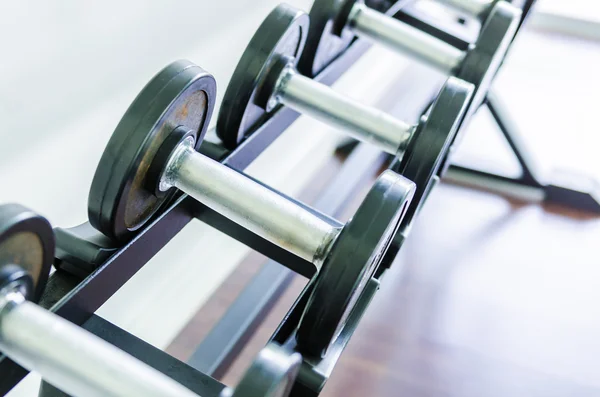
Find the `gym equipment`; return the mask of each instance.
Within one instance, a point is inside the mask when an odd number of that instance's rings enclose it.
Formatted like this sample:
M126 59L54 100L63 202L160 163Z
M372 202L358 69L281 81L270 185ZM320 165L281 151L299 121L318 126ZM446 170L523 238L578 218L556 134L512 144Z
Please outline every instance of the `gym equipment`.
M315 355L322 354L335 336L365 284L370 279L405 213L415 190L414 183L388 170L377 180L352 219L345 226L325 215L307 209L277 192L197 152L214 105L215 80L211 75L187 61L180 61L167 66L150 81L134 101L113 134L102 156L91 186L89 202L90 223L108 236L123 241L146 222L163 204L178 189L259 236L314 264L317 276L311 300L298 331L298 339L304 350Z
M332 60L345 50L355 36L364 37L407 55L446 74L455 76L475 85L475 90L470 107L470 113L474 112L483 101L492 81L503 61L519 25L521 10L503 1L499 1L491 8L477 40L468 50L462 51L429 34L368 7L360 0L316 0L310 12L311 24L305 48L298 67L302 73L311 76L317 73Z
M460 184L530 201L537 201L561 205L597 214L600 214L600 183L586 175L566 170L556 170L549 175L545 175L539 167L534 151L526 143L522 137L523 133L512 116L506 103L492 90L488 95L486 105L499 131L506 140L521 169L521 175L514 177L505 176L457 165L450 166L446 175L446 179Z
M499 1L486 9L486 19L477 42L466 51L462 51L429 34L368 7L361 0L316 0L310 12L311 23L306 44L299 65L304 74L313 75L345 49L356 35L367 38L390 47L395 50L412 56L436 69L474 84L475 90L464 116L455 128L461 128L468 121L484 100L490 85L505 56L519 23L520 11L503 1ZM422 205L426 196L448 166L451 151L457 139L456 132L444 137L426 133L408 152L408 158L397 157L393 169L415 182L419 188L412 205L394 242L397 250L410 230L412 220ZM434 123L440 116L432 106L427 119Z
M497 3L505 0L434 0L438 3L467 16L478 20L482 22L486 21Z
M44 379L72 396L193 396L197 395L153 368L141 362L107 342L33 303L45 285L54 255L54 239L51 226L44 218L17 204L0 205L0 351L28 369L39 373ZM302 359L299 353L291 353L271 342L260 353L235 389L227 388L222 391L221 397L287 397L299 370Z
M204 135L214 106L206 106L210 99L214 98L216 89L214 79L200 67L188 61L179 61L171 64L156 76L152 80L136 98L123 116L109 142L110 151L106 150L103 155L103 167L99 167L95 175L88 204L88 212L90 223L109 237L118 239L140 228L172 196L159 193L143 185L152 159L156 153L162 140L172 132L173 126L184 125L191 129L198 147ZM139 149L145 156L137 158L138 163L132 164L124 160L135 156ZM180 94L182 86L187 88L180 97L174 94ZM130 167L135 167L136 173L129 173ZM115 176L126 176L116 182ZM128 141L135 141L137 145L131 145ZM121 200L124 195L128 200Z
M99 336L179 382L199 395L218 397L224 385L215 380L236 356L256 323L261 321L265 311L256 307L269 307L271 300L264 295L267 289L270 297L275 296L293 273L310 274L310 264L257 237L246 238L250 232L243 236L236 234L242 228L185 195L177 195L171 200L166 200L150 221L137 229L126 245L103 236L88 223L79 228L62 229L64 239L58 238L61 254L60 269L51 276L40 305ZM241 241L272 259L251 281L237 300L243 300L247 305L231 307L213 330L221 333L223 337L203 342L202 346L211 344L203 366L194 368L147 344L127 332L93 314L104 303L194 218L198 219ZM316 396L328 378L377 288L379 275L370 280L339 336L323 358L310 357L305 360L291 395ZM264 123L258 123L250 136L232 152L219 144L205 141L199 151L234 169L242 170L258 156L299 116L292 109L280 108L268 115ZM360 145L342 166L343 172L334 176L331 184L320 195L314 206L325 212L334 214L344 206L373 171L384 163L384 157L366 145ZM313 287L311 282L298 298L298 302L283 318L279 328L273 337L279 344L296 350L296 330ZM367 40L356 40L314 79L330 85L359 58L369 47ZM430 82L427 71L413 69L409 76L401 77L404 83L397 93L399 101L407 100L424 105L434 96L413 87L427 86ZM4 395L25 376L28 372L0 353L0 395ZM367 4L383 12L393 13L387 7L392 1L369 0ZM287 260L303 262L292 271L278 264ZM230 318L234 315L237 332L226 333L220 332L231 327ZM82 282L70 273L74 267L86 280ZM412 110L402 108L401 113L408 112L407 118L413 118ZM253 305L251 310L238 311Z
M287 5L280 5L274 9L261 25L251 40L234 73L231 83L227 89L219 117L218 134L224 142L239 143L247 131L252 120L260 120L263 114L276 106L273 101L287 106L301 113L305 113L351 132L354 138L378 144L381 149L401 159L397 171L417 185L414 199L403 222L403 230L409 225L423 197L431 187L431 182L452 142L467 110L473 89L471 85L454 78L448 79L426 116L422 118L417 126L410 126L389 116L382 112L351 101L327 87L297 73L294 67L298 55L302 50L308 23L307 15ZM267 107L256 106L261 103Z
M221 393L220 397L283 397L288 396L293 386L302 362L302 358L300 354L296 353L290 353L281 347L274 343L270 343L264 348L263 348L234 390L230 388L225 388Z
M295 66L303 50L309 21L306 14L290 6L283 4L276 7L267 17L255 33L238 64L225 94L217 125L217 133L226 146L235 148L245 136L251 133L253 127L278 106L286 106L302 114L306 114L344 131L356 139L374 144L385 152L401 158L413 142L429 135L442 126L432 124L442 120L445 134L454 135L463 118L466 106L469 102L472 89L470 85L453 78L447 81L433 105L429 116L414 126L392 117L384 112L361 104L336 92L328 87L298 73Z
M0 351L25 368L37 372L46 380L74 396L131 396L135 395L154 396L198 396L176 382L99 338L31 302L38 299L45 285L54 255L54 239L51 226L45 219L17 204L0 205Z

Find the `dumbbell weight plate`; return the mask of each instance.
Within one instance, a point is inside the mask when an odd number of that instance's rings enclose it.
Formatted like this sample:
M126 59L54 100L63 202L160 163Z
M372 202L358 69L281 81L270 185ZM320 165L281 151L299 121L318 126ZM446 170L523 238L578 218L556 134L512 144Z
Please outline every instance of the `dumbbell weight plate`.
M487 9L484 12L479 15L479 21L485 23L487 19L490 15L498 2L502 1L506 1L504 0L492 0L488 5ZM512 1L510 0L507 2L512 3Z
M336 20L341 8L347 2L343 0L318 0L314 2L309 14L310 20L310 27L306 41L306 49L303 53L298 64L298 70L305 75L310 76L315 76L326 66L349 46L355 35L348 29L340 29Z
M504 2L498 2L491 10L489 15L481 30L473 50L469 51L464 59L456 76L475 85L475 91L467 120L476 111L483 101L495 76L503 62L518 27L520 19L515 14L518 10Z
M471 82L475 85L475 91L465 118L467 124L485 99L495 76L503 62L516 33L520 19L515 17L516 9L503 2L499 2L494 6L482 28L478 39L475 45L476 51L469 51L456 75L460 79ZM442 162L440 177L449 166L454 151L458 146L464 133L459 133Z
M406 186L410 182L391 171L385 171L378 179L367 195L353 217L344 227L329 253L317 277L314 281L315 285L297 331L297 343L302 352L314 356L322 356L328 347L337 337L367 283L378 267L407 209L407 205L415 189Z
M17 204L5 204L0 207L0 290L11 282L13 277L20 277L20 272L15 272L15 265L29 275L33 287L27 298L33 301L38 301L46 284L54 257L54 236L52 228L46 219Z
M482 28L477 42L473 45L456 74L457 77L472 83L476 86L476 93L473 98L473 111L479 107L506 54L518 27L519 19L515 17L516 8L499 1L491 10L485 24ZM301 72L309 75L313 75L345 49L354 36L345 25L352 6L361 0L316 0L310 12L311 26L307 38L306 48L303 52L299 65Z
M136 230L143 226L161 206L173 196L174 188L167 194L157 195L155 190L148 186L147 176L153 158L165 139L177 127L182 126L194 132L197 145L199 145L206 131L214 105L216 85L213 77L198 66L188 61L181 60L170 64L160 72L146 85L127 110L112 136L103 154L93 179L89 196L88 209L90 223L97 229L109 237L118 240L125 240Z
M405 154L399 162L393 169L415 183L417 187L414 198L402 224L408 226L424 201L425 197L441 167L444 158L462 123L464 117L469 107L469 101L473 92L473 85L451 76L445 84L431 107L429 114L423 116Z
M226 146L234 149L243 138L267 112L265 104L257 104L257 94L264 83L263 77L267 75L270 67L275 66L276 61L284 57L292 57L295 63L298 55L302 53L308 32L309 22L307 15L296 10L290 11L286 5L281 5L264 20L250 41L237 66L225 93L223 101L217 122L217 134Z
M294 384L295 379L299 371L302 359L300 354L287 352L283 348L271 343L260 351L258 356L254 361L234 390L227 388L221 393L221 397L283 397L288 396Z
M307 76L315 76L337 57L348 48L355 36L349 29L344 29L342 17L347 15L355 1L339 0L316 0L309 13L310 21L310 28L307 36L306 49L303 53L298 64L298 71ZM383 12L396 11L407 0L373 0L366 2L368 7Z

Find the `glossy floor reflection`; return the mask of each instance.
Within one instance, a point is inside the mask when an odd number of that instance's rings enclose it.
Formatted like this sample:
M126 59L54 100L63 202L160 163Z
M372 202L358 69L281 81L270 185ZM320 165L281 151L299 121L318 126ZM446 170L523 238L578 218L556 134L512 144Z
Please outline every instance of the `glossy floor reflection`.
M519 205L493 195L442 184L433 194L395 265L383 281L381 288L324 391L325 396L589 396L600 394L600 320L597 303L600 299L600 261L597 249L600 238L600 219L553 208L544 209L534 205ZM301 286L299 281L290 290L259 330L242 356L225 377L227 383L234 382L254 352L263 344Z

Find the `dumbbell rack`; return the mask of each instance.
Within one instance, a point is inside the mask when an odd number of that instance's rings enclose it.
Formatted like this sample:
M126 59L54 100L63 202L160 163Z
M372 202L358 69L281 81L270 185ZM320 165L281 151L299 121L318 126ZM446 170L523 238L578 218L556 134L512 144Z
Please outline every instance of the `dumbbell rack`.
M231 363L273 300L295 273L311 279L314 266L250 232L184 195L180 195L127 245L119 247L97 232L87 223L72 229L55 229L58 249L56 262L57 272L51 277L40 305L93 333L171 377L201 396L217 396L225 386L210 376L221 376ZM198 348L187 364L176 359L94 314L97 309L103 304L175 236L194 217L225 233L271 259L254 278ZM378 150L360 144L351 154L329 187L315 204L315 208L331 215L336 215L366 179L387 160ZM306 359L291 395L305 396L318 395L333 369L379 285L379 279L374 278L368 285L336 342L323 359ZM220 145L206 141L200 149L202 153L238 170L243 170L267 148L299 116L289 109L280 109L272 114L259 128L234 151L229 152ZM411 88L398 92L410 92L415 114L405 116L415 119L431 100L442 82L429 76L410 73ZM347 50L314 79L330 86L369 48L369 44L361 40L356 40ZM294 333L312 286L310 282L300 295L271 338L274 342L294 348ZM0 395L4 395L28 373L4 356L0 356ZM390 8L387 2L373 1L373 6L400 19L406 19L408 14L399 10L411 1L399 1ZM39 396L65 396L62 392L43 382Z
M495 123L508 144L521 169L521 175L517 177L509 177L467 167L452 165L445 175L446 180L471 187L480 188L513 196L560 205L591 212L600 213L600 186L591 187L587 186L581 187L568 186L552 180L545 183L536 165L535 157L522 138L523 134L511 116L510 110L495 93L492 89L488 94L484 104L490 112ZM429 15L415 9L409 5L401 10L396 16L400 20L443 40L457 48L464 50L468 47L468 42L458 34L449 34L447 30L439 28ZM522 27L536 0L517 0L512 2L523 10L523 14L519 29ZM569 179L582 179L577 175L569 175Z

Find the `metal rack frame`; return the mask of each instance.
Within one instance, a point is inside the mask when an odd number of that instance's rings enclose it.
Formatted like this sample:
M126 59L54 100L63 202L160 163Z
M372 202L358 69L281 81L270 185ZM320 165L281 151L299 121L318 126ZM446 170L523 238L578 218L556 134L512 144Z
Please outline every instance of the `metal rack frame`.
M41 301L40 305L95 334L173 378L203 396L217 396L224 385L203 373L140 340L134 336L94 314L97 309L104 303L195 217L224 232L271 259L285 264L303 276L311 277L313 266L284 250L245 230L185 195L180 195L125 246L119 247L92 229L89 223L70 229L55 229L57 237L57 271L51 276ZM276 111L256 129L253 134L232 152L227 152L218 145L207 141L201 148L202 152L237 170L243 170L295 121L299 115L289 109L281 108ZM315 79L329 85L338 79L370 46L365 41L357 41ZM4 355L0 355L0 395L5 395L29 373ZM354 173L359 169L368 169L367 160L357 158L343 167L352 168L351 172L341 172L334 183L338 186L357 187L360 181ZM57 389L43 382L39 392L42 396L65 395ZM63 269L76 270L79 276L85 276L84 281ZM290 320L286 317L281 324L288 324ZM241 340L241 335L234 344Z
M497 94L492 89L488 94L484 104L489 110L499 130L509 145L521 169L521 176L513 178L468 167L453 165L449 168L445 176L446 181L458 183L470 187L477 188L524 199L530 201L537 201L557 204L595 213L600 213L600 184L578 175L571 175L560 179L575 180L587 179L583 186L572 186L562 183L555 177L545 183L537 167L534 155L523 139L523 133L519 129L508 108ZM425 14L416 10L412 7L406 7L398 14L397 18L430 34L460 49L466 49L469 43L463 37L449 34L447 30L436 26L435 22ZM531 12L536 0L516 0L517 5L523 9L523 15L519 28L520 30Z
M91 228L89 223L70 229L55 228L58 245L56 266L58 270L52 275L40 304L66 319L84 328L167 375L202 396L218 396L224 385L211 377L222 375L232 362L273 302L295 272L310 279L314 266L237 225L185 195L180 195L132 240L120 248ZM93 313L104 303L195 217L245 244L270 259L250 282L227 312L198 347L187 364L179 361ZM375 149L361 144L354 150L330 185L317 201L315 208L334 216L341 211L354 192L386 161L386 157ZM288 109L282 108L274 112L234 151L228 152L219 145L206 141L200 149L203 153L237 170L243 170L297 119L298 114ZM372 279L339 337L323 359L305 359L291 395L296 396L318 395L379 285L379 280ZM328 85L336 81L370 46L367 42L356 39L348 49L314 79ZM272 340L290 348L294 348L294 333L312 285L309 283L272 336ZM413 86L419 84L420 92L402 90L420 113L431 100L442 82L428 74L416 71L406 78ZM29 372L0 354L0 396L7 393ZM411 1L398 1L389 9L389 2L372 0L379 9L406 20L408 14L399 9ZM63 392L42 381L40 396L65 396ZM443 35L443 30L437 29L438 35ZM404 115L415 118L419 115Z

